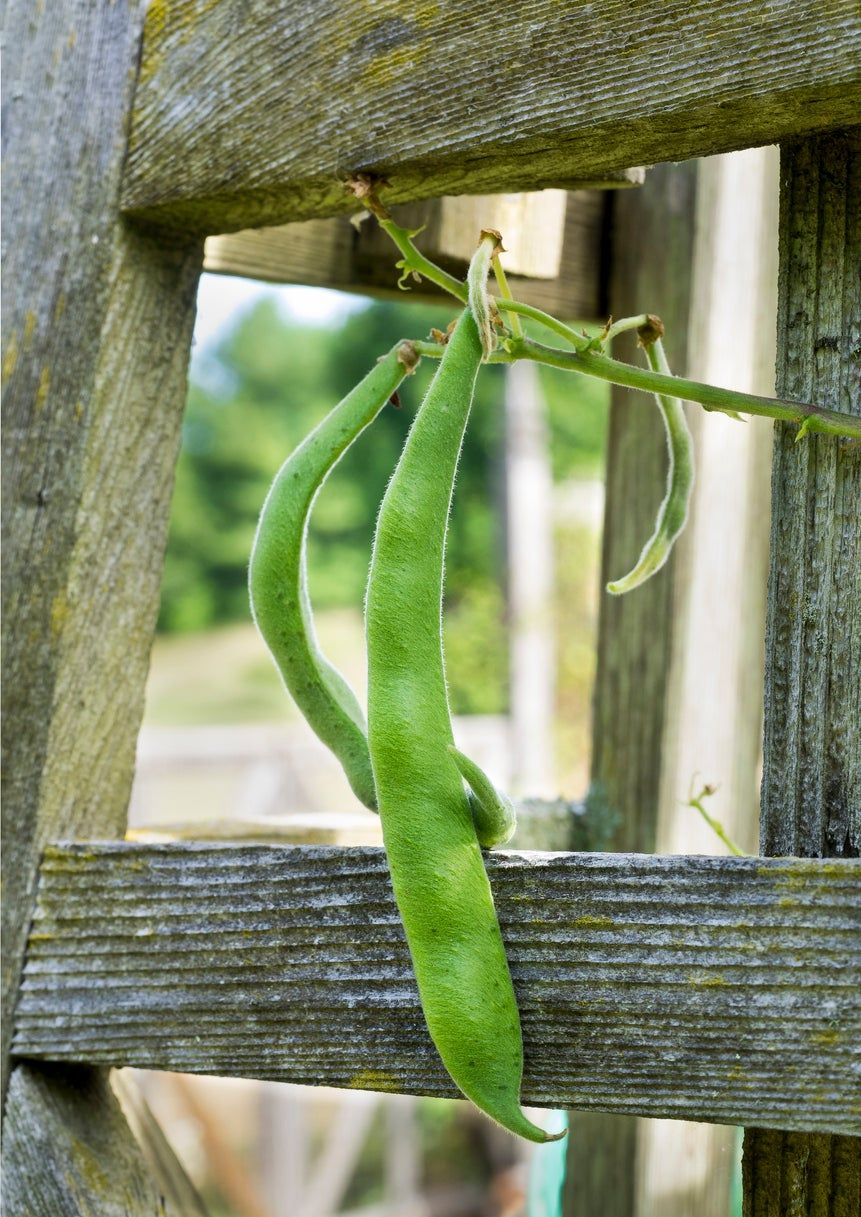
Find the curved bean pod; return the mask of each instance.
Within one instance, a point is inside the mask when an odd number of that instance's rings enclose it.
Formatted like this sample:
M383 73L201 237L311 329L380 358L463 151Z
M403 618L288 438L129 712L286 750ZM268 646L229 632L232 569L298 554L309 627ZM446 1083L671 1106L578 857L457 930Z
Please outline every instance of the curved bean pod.
M523 1059L518 1009L490 888L459 768L448 749L453 743L442 650L441 617L445 539L456 468L482 354L477 326L468 309L461 317L411 429L400 460L387 489L378 518L366 600L369 677L368 722L370 747L385 843L395 896L402 917L429 1032L451 1077L466 1096L506 1128L536 1142L550 1139L520 1111L519 1096Z
M513 836L516 826L516 811L512 802L505 794L496 788L481 768L473 760L450 744L448 750L469 788L468 799L478 840L481 846L485 848L506 844Z
M694 479L694 464L692 439L680 400L670 396L655 394L656 401L662 416L666 433L669 461L665 496L660 506L654 531L644 547L633 569L626 576L607 584L607 591L615 595L621 595L644 583L664 565L675 541L686 523L689 501ZM652 370L666 374L670 373L661 340L657 338L645 347L646 355Z
M265 500L254 539L249 568L249 592L253 618L276 663L286 687L316 734L336 754L357 797L369 808L376 808L376 793L367 744L365 718L356 697L340 673L322 654L316 638L308 595L306 571L306 534L311 507L326 477L355 438L371 423L414 366L418 358L410 342L398 343L323 420L282 465Z
M264 504L252 553L249 582L252 614L288 688L311 726L341 762L353 791L370 810L377 810L364 716L354 694L340 673L323 657L317 642L307 590L306 569L307 525L314 499L326 477L350 445L383 407L398 369L390 364L394 356L399 361L401 378L410 371L416 362L409 343L401 343L328 415L282 466ZM482 798L471 792L470 803L480 844L487 848L510 840L516 820L512 804L494 788L475 763L463 758L484 781Z

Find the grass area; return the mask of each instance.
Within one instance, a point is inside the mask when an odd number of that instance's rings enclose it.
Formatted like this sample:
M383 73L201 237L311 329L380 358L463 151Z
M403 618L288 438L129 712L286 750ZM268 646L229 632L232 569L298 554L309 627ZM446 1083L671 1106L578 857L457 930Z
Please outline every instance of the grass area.
M145 726L177 726L238 724L298 720L298 711L284 689L276 668L251 621L195 633L157 636L153 651L146 698ZM327 656L341 669L362 698L365 685L363 629L360 614L347 610L329 610L316 616L318 635Z
M147 691L146 726L169 727L294 722L300 717L251 621L196 633L158 636L154 647ZM581 795L587 785L591 696L595 656L598 544L594 531L586 524L569 520L556 529L557 586L556 613L558 678L557 691L557 745L559 790L569 796ZM464 598L446 620L446 644L453 710L458 714L506 712L506 648L501 604L489 603L487 587L477 587L474 596ZM325 653L347 677L362 702L366 698L365 650L361 616L357 610L337 609L317 613L317 631Z
M568 521L557 526L555 541L556 569L556 604L555 608L557 659L556 724L557 772L561 791L567 796L580 796L587 790L591 741L591 705L596 659L599 562L599 540L594 531L581 523Z

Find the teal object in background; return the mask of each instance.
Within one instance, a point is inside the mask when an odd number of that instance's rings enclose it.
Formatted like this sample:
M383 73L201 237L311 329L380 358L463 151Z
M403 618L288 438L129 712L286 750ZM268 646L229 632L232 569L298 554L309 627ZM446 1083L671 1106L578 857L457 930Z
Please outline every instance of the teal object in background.
M527 1217L562 1217L562 1194L565 1177L567 1138L535 1147L530 1158L527 1192ZM569 1128L567 1111L548 1111L540 1123L547 1131L557 1133Z
M731 1184L730 1201L730 1217L742 1217L743 1201L742 1165L743 1129L738 1127L735 1131L736 1135L735 1146L735 1157Z

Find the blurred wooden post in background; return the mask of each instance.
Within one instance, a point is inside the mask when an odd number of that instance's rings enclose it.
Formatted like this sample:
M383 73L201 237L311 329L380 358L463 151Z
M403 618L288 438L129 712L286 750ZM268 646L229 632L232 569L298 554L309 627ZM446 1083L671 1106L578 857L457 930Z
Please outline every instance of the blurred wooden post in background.
M706 805L743 849L755 854L762 725L762 694L769 517L768 502L772 425L767 419L734 420L689 409L696 450L696 483L688 528L679 542L673 604L674 640L669 670L655 850L660 853L715 854L727 852L715 834L685 801L707 782L718 788ZM688 340L688 374L698 379L764 395L773 394L777 281L777 148L733 153L699 162ZM649 1119L640 1123L635 1217L726 1217L738 1150L738 1134L729 1126Z
M717 816L752 851L761 729L761 685L768 530L767 494L770 424L753 420L745 424L690 411L697 453L697 478L688 530L660 577L619 602L602 595L593 774L623 818L616 847L662 852L724 853L716 837L683 802L694 779L718 785ZM772 389L776 284L776 152L767 148L713 158L694 165L654 171L640 194L614 200L612 311L617 316L646 308L659 311L667 327L667 353L674 370L742 390L768 394ZM723 1217L727 1212L736 1136L730 1127L581 1115L574 1117L566 1211L574 1217L597 1211L631 1217ZM635 558L663 489L667 454L658 418L613 394L603 578L622 573Z
M659 576L626 597L612 598L601 590L596 683L594 691L592 777L620 818L613 847L622 851L653 852L661 773L666 693L674 638L673 589L677 574L674 556ZM680 372L687 366L687 332L697 167L692 163L677 167L657 166L636 196L614 198L608 307L617 318L643 310L649 301L658 301L667 330L667 352L672 367ZM658 414L646 397L613 388L610 409L601 585L631 568L640 551L666 482L666 443ZM564 1204L565 1217L633 1217L638 1120L633 1117L572 1112ZM633 339L619 343L621 357L635 358Z
M481 227L496 227L504 236L507 253L502 257L516 298L566 318L592 318L597 315L599 264L594 255L600 240L604 203L602 191L596 188L433 198L393 208L394 217L405 227L421 229L422 252L454 274L464 276ZM426 280L411 283L408 297L398 290L397 252L389 237L370 221L362 222L358 232L346 215L208 237L205 246L204 270L216 273L240 275L279 283L295 283L409 299L445 300L442 290ZM645 178L641 168L607 176L606 188L639 186Z

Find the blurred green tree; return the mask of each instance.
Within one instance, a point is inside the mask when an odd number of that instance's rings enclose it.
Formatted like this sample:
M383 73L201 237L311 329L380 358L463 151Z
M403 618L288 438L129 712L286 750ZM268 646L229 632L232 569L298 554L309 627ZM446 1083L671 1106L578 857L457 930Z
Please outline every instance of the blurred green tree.
M435 305L386 300L370 302L335 326L306 325L282 314L274 297L266 297L244 314L221 342L193 364L171 520L159 624L162 632L191 631L248 618L246 567L257 516L273 476L287 455L387 349L402 337L425 337L432 326L443 328L455 313L446 299ZM451 664L453 704L471 712L490 712L505 703L504 556L501 459L504 435L503 370L487 366L479 377L475 406L463 452L449 534L446 587L449 645L460 660ZM388 406L345 456L320 493L309 530L309 581L316 608L361 607L377 508L417 406L435 367L425 360L401 390L401 409ZM598 382L585 382L572 394L572 377L541 369L554 441L553 464L556 479L598 469L602 455L606 391ZM466 671L461 698L456 671Z

